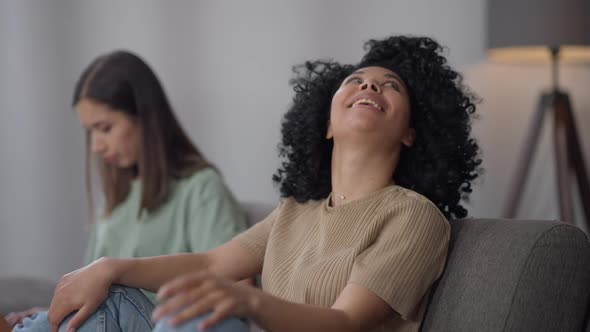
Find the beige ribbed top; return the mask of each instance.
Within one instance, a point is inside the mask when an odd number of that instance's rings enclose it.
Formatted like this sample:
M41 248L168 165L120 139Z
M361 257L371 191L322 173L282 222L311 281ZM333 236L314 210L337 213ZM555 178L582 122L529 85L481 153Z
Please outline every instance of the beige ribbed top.
M445 263L451 226L434 204L421 195L398 186L390 186L359 199L334 207L329 206L330 199L299 204L292 198L286 199L264 220L236 237L238 241L263 262L262 287L264 291L292 302L331 307L347 283L360 284L388 303L397 313L373 331L417 331L423 316L426 294L433 283L441 274Z

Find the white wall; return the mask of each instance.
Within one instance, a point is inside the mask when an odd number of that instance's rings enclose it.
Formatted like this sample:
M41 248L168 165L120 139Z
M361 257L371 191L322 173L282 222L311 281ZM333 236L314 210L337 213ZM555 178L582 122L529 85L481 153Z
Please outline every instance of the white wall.
M293 95L288 84L291 66L308 59L329 58L349 62L357 62L362 54L362 41L402 33L431 35L448 47L451 64L466 72L466 80L484 99L482 118L476 126L476 134L484 148L488 180L482 181L473 196L471 214L475 216L497 216L507 187L506 169L511 169L519 140L538 91L546 77L537 69L525 70L499 67L485 63L485 0L423 0L405 1L301 0L293 1L259 0L244 1L214 0L193 1L117 0L87 1L65 0L5 0L0 3L0 107L0 275L31 275L54 279L79 265L85 245L85 208L83 176L83 137L69 106L71 91L78 73L97 55L118 48L130 49L142 55L154 68L163 82L178 115L196 143L220 169L239 199L249 201L275 201L278 197L270 179L278 164L276 153L280 120ZM578 90L589 82L587 74L568 73ZM590 102L581 91L575 91L575 105L586 109ZM524 79L531 71L538 80Z
M0 275L25 274L54 278L79 262L86 240L83 231L85 220L83 174L82 134L69 106L73 80L79 69L72 66L76 58L71 50L73 45L72 31L67 24L68 14L59 7L50 5L49 2L3 1L0 5L0 45L2 57L0 61L0 204Z

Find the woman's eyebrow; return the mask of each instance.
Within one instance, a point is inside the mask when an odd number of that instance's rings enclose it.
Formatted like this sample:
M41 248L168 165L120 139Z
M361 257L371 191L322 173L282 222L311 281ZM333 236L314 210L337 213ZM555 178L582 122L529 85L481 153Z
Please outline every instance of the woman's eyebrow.
M97 129L102 126L106 125L107 122L104 120L98 120L89 124L88 125L87 129L89 129L93 128Z

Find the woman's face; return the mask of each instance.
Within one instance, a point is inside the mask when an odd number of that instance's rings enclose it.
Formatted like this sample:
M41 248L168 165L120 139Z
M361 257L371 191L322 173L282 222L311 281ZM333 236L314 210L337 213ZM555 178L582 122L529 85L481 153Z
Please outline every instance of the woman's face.
M328 128L327 138L334 138L345 137L360 133L375 136L384 144L392 144L397 147L400 143L408 146L412 144L415 137L415 129L409 128L410 116L410 108L408 92L404 83L395 72L381 67L365 67L354 72L345 79L333 97L331 107L330 122Z
M104 104L87 99L82 99L76 104L75 109L82 127L88 131L91 151L99 156L107 163L120 168L125 168L133 166L137 164L139 156L141 131L136 119L120 111L117 111Z

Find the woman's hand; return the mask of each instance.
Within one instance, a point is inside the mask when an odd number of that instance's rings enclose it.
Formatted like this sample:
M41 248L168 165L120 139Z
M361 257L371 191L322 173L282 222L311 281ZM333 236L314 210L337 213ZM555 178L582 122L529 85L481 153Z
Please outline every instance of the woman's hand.
M56 287L52 301L48 313L48 318L50 325L51 332L57 332L60 323L71 313L77 310L78 311L69 322L67 330L75 329L82 325L86 320L108 296L109 289L114 279L114 272L108 263L108 259L100 259L87 266L67 274L61 278Z
M45 311L48 309L46 308L38 307L34 307L32 308L24 311L18 312L12 312L8 314L4 317L10 328L12 328L16 325L21 323L24 318L30 317L35 314L39 312Z
M158 320L166 316L170 317L169 324L175 326L207 312L211 312L210 316L199 325L199 329L203 330L211 327L225 318L230 316L247 317L253 316L257 309L261 292L255 288L220 277L207 272L196 272L179 277L162 286L158 293L158 299L164 303L153 312L153 319Z

